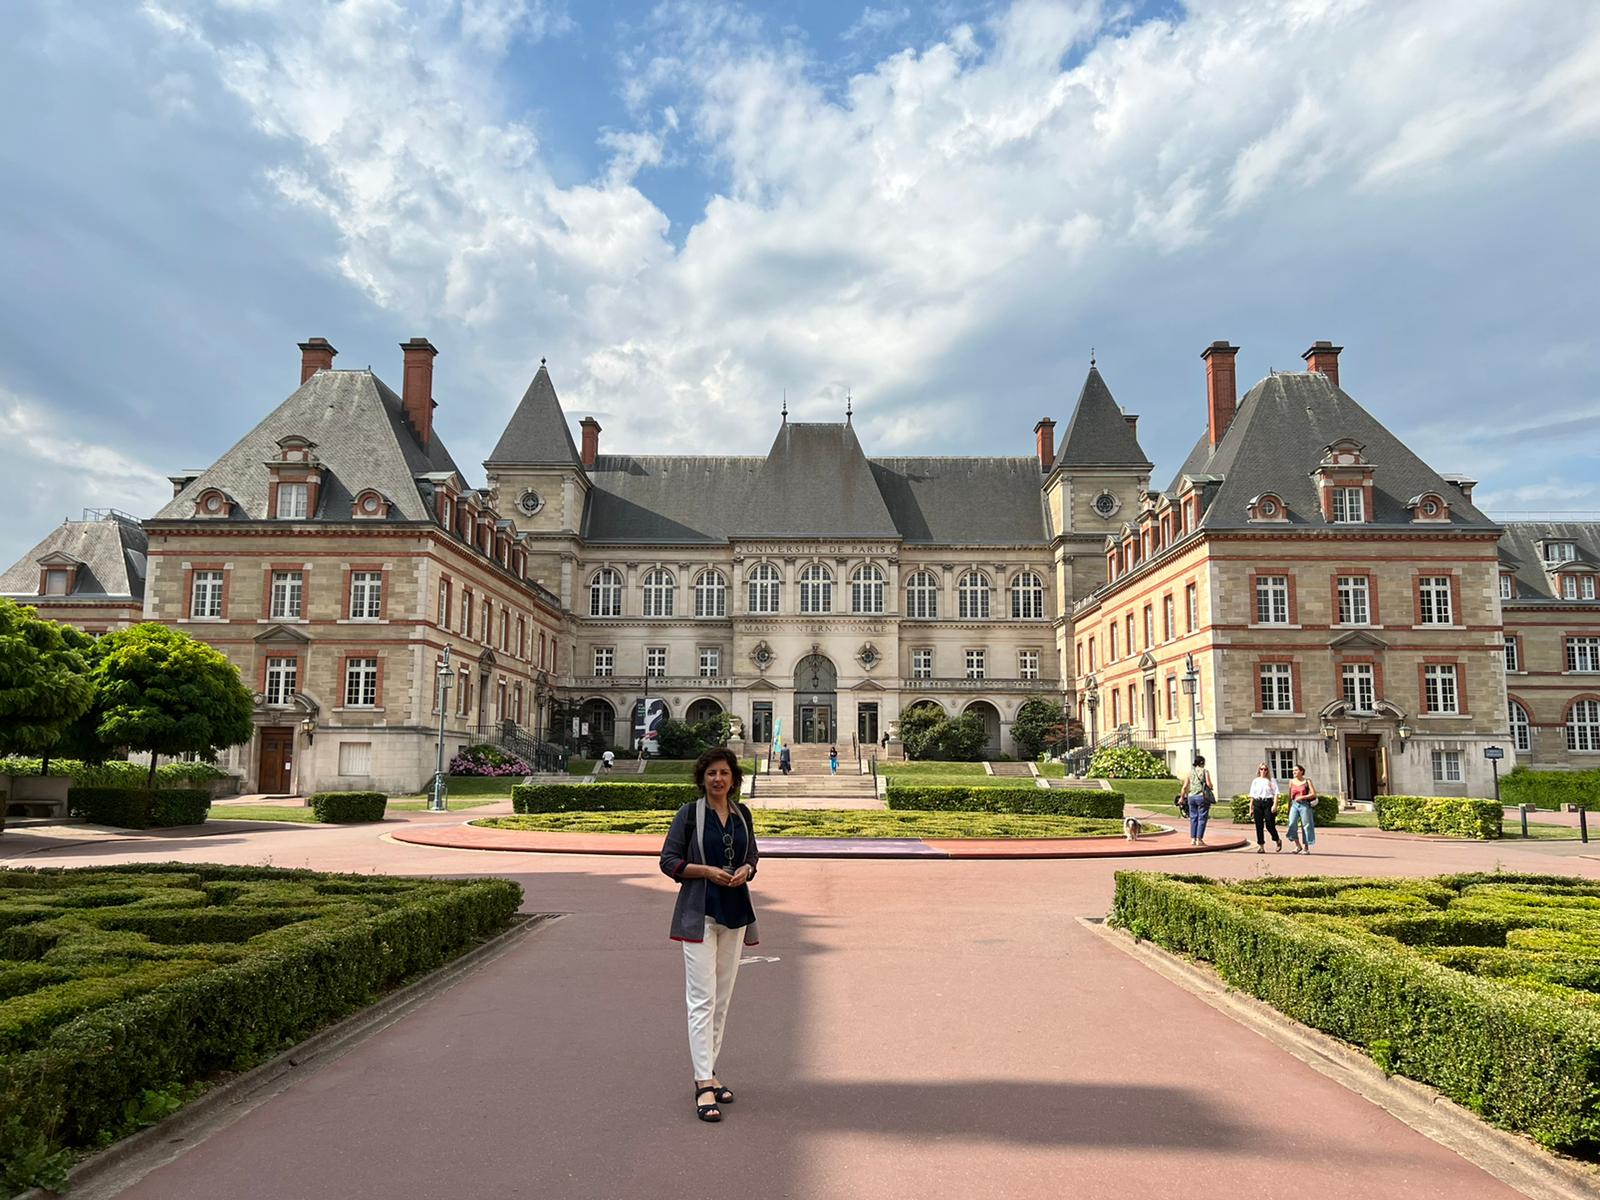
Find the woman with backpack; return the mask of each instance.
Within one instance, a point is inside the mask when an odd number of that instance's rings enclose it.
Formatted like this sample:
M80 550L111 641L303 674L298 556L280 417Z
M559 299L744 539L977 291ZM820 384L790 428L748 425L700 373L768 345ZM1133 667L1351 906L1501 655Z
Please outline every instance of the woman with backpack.
M1206 768L1204 755L1196 755L1179 798L1179 807L1189 818L1192 845L1205 845L1204 838L1211 807L1215 802L1215 791L1210 774Z

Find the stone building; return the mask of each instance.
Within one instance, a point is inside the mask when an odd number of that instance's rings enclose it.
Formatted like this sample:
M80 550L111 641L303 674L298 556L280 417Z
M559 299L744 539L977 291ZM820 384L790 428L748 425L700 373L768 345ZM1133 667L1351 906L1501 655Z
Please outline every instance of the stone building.
M0 595L35 608L43 616L75 626L95 635L141 621L144 601L147 540L138 519L114 510L87 510L81 519L64 521L0 576Z
M1120 727L1164 754L1176 773L1186 769L1194 741L1225 791L1241 791L1261 761L1285 779L1298 762L1322 788L1365 801L1378 792L1485 795L1492 785L1482 750L1507 738L1497 543L1502 529L1471 504L1471 480L1438 475L1340 387L1337 347L1321 341L1307 351L1305 373L1272 373L1236 402L1235 347L1219 341L1207 349L1207 430L1166 491L1145 494L1137 513L1104 545L1109 579L1074 611L1074 664L1085 721L1101 730ZM1193 710L1185 682L1193 665Z
M577 446L543 365L485 465L490 493L528 543L535 577L546 578L572 616L577 646L567 693L589 727L618 744L629 744L634 712L648 696L663 699L674 717L696 720L727 711L751 742L766 743L779 731L792 741L869 747L895 735L900 714L915 704L982 717L991 753L1015 752L1008 728L1019 704L1030 694L1064 700L1059 650L1071 601L1100 578L1099 545L1119 510L1147 484L1150 465L1138 447L1134 427L1092 369L1058 456L1052 419L1038 422L1035 455L1011 457L867 457L848 413L842 423L782 422L763 456L601 454L599 422L585 417Z
M144 616L199 636L229 656L255 694L255 735L228 757L251 791L292 794L324 789L415 790L433 773L439 725L440 666L447 647L451 658L445 729L449 753L509 723L536 726L568 656L561 646L567 623L558 599L530 578L527 546L484 494L467 483L434 428L433 347L423 338L404 343L403 391L399 396L369 370L334 370L334 348L321 338L302 344L301 385L210 467L173 476L173 499L146 522L148 561Z
M1503 619L1509 738L1519 760L1537 768L1564 769L1600 767L1600 595L1600 522L1516 522L1507 524L1500 544L1498 588Z

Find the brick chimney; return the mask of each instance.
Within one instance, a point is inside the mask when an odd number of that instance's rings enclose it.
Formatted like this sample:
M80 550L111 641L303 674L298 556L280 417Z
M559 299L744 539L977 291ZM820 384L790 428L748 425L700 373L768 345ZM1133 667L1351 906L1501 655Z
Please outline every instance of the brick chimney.
M1324 374L1334 387L1339 387L1338 357L1343 347L1333 345L1330 341L1318 340L1301 357L1307 362L1307 371Z
M402 396L404 413L422 447L426 449L430 444L434 402L432 396L433 358L439 353L425 337L414 337L407 342L401 343L404 359Z
M1034 428L1036 435L1037 453L1041 472L1048 472L1052 467L1055 456L1055 420L1046 417L1040 419Z
M1214 448L1222 439L1236 412L1237 406L1236 371L1235 361L1239 348L1223 340L1214 342L1201 354L1207 365L1208 430L1210 446Z
M598 454L599 435L602 431L600 424L592 417L584 417L580 422L582 434L581 461L586 468L594 468Z
M1139 418L1137 414L1130 414L1124 411L1123 416L1125 422L1133 434L1137 437L1137 425Z
M313 337L299 344L299 348L302 352L301 377L300 381L303 385L319 370L332 370L336 350L325 338Z

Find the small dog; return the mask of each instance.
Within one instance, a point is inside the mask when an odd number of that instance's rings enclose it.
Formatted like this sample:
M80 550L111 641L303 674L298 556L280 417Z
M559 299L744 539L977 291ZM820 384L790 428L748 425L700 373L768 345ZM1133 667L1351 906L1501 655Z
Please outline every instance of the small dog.
M1130 841L1135 841L1141 838L1143 830L1142 822L1136 818L1127 815L1123 821L1125 838Z

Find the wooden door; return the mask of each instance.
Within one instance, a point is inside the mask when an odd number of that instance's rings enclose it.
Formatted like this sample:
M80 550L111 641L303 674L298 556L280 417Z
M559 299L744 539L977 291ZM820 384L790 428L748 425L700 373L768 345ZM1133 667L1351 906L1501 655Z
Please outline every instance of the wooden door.
M257 787L260 792L268 794L289 794L291 784L294 731L292 727L264 727L260 733L260 755Z

